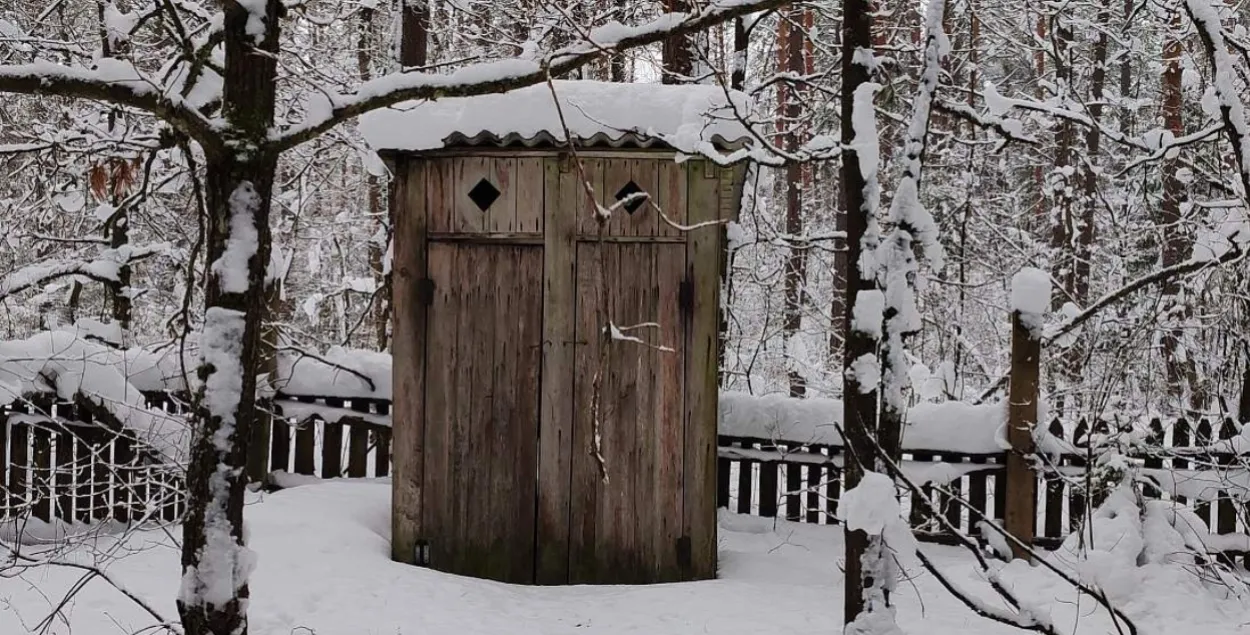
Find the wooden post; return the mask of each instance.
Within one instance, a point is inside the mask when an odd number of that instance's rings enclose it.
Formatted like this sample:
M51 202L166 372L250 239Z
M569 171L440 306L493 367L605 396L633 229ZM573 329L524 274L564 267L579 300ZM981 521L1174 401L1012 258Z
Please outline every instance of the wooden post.
M1010 534L1026 545L1032 543L1035 529L1037 480L1030 464L1030 458L1035 452L1033 433L1038 419L1038 405L1040 350L1040 342L1034 330L1027 325L1019 310L1012 312L1012 339L1008 418L1008 440L1011 446L1006 465L1006 502L1004 515L1005 527ZM1018 558L1027 558L1023 548L1013 544L1013 555Z
M393 324L392 351L395 362L393 370L392 435L393 452L392 463L392 558L399 562L416 564L418 540L422 538L425 434L425 347L427 307L433 293L427 271L427 254L426 167L424 163L396 160L394 166L395 178L390 198L394 232L393 279ZM418 29L421 21L411 23Z

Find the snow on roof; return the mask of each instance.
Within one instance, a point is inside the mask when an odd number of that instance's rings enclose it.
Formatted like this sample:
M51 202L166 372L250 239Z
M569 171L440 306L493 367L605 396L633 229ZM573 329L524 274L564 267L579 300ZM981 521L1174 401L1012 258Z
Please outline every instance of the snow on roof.
M714 148L738 145L749 139L749 131L738 119L749 114L749 100L745 94L712 85L676 85L560 80L553 82L568 129L578 144L641 147L656 145L691 154L706 153ZM358 127L371 147L380 151L427 151L462 145L542 145L566 142L564 131L548 84L538 84L510 92L424 102L409 102L361 116Z

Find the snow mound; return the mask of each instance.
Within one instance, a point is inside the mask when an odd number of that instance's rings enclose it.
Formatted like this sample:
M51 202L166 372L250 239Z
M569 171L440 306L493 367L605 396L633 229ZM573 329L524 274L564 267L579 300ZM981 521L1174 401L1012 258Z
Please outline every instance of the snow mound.
M640 84L558 80L553 82L569 132L578 143L618 145L625 140L634 142L658 140L684 153L702 153L716 145L734 144L750 137L748 131L735 115L747 116L751 109L745 94L715 86ZM369 145L376 150L429 151L467 141L499 144L547 142L562 143L567 142L550 88L544 83L504 93L422 102L409 102L361 116L358 127Z
M386 353L337 346L329 348L322 356L307 355L297 352L285 352L279 356L277 374L273 381L274 389L288 395L348 398L356 397L388 400L392 399L392 359L390 354Z
M823 398L793 398L779 394L758 396L739 392L722 392L719 399L719 431L721 435L838 446L844 443L837 429L842 425L842 400ZM903 449L958 452L973 454L990 454L1002 452L1006 408L1001 402L981 404L950 401L941 403L919 403L908 410L902 437Z
M55 393L59 399L71 400L80 395L113 415L122 426L136 433L138 439L171 459L185 458L189 432L184 419L148 409L140 384L167 386L164 377L169 365L165 356L144 351L122 351L89 340L72 331L42 332L24 340L0 341L0 406L8 405L34 393ZM132 379L129 370L136 370Z

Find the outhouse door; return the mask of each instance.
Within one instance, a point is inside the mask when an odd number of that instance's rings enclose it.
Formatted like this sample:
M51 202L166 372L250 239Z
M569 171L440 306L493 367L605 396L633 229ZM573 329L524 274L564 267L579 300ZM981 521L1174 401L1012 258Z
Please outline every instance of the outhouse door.
M533 583L539 384L542 333L543 257L541 242L542 186L539 162L485 157L464 157L426 163L424 204L427 227L427 320L425 342L425 490L422 503L423 534L429 537L425 557L439 569L480 577L520 583Z
M711 577L715 571L716 319L722 200L732 200L719 173L645 153L584 157L584 173L565 158L481 152L418 160L409 165L399 198L409 202L398 212L396 252L395 547L398 557L448 572L519 583L637 583ZM588 189L607 207L638 189L651 193L657 205L620 207L602 233L591 217Z

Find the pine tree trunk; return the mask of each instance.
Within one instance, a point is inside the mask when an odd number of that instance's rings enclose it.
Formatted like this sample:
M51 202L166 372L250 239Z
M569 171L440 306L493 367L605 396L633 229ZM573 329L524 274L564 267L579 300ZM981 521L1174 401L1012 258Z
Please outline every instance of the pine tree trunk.
M668 84L685 83L693 74L694 69L693 44L693 34L682 34L670 37L664 40L662 46L662 65L663 69L662 82ZM665 11L670 12L688 12L690 8L689 0L665 0Z
M805 296L806 274L806 245L799 243L804 230L803 205L804 165L792 161L784 170L785 230L791 241L784 274L784 300L783 337L788 346L787 355L794 350L790 346L800 334ZM804 34L802 30L804 10L792 6L779 22L779 66L789 73L800 74L804 73ZM796 84L783 83L779 84L779 126L783 132L782 141L783 147L790 152L796 151L801 143L799 130L801 106ZM788 380L790 397L803 397L806 393L805 379L795 366L796 360L789 360Z
M401 65L405 67L418 67L427 65L430 15L428 5L428 0L401 0L401 31L399 47L399 60Z
M1165 268L1179 263L1187 257L1186 239L1181 224L1181 206L1185 195L1185 184L1176 176L1179 165L1176 159L1165 159L1162 165L1162 199L1156 224L1162 231L1161 266ZM1162 79L1162 109L1164 128L1177 137L1183 135L1182 78L1182 56L1186 53L1180 37L1180 11L1175 9L1167 38L1164 43L1163 54L1165 67ZM1168 393L1177 399L1184 395L1189 373L1187 357L1180 349L1183 332L1179 327L1168 327L1163 334L1162 344ZM1180 284L1176 279L1170 279L1163 287L1164 298L1179 302ZM1165 310L1171 311L1166 322L1173 324L1183 321L1184 306L1165 304Z

